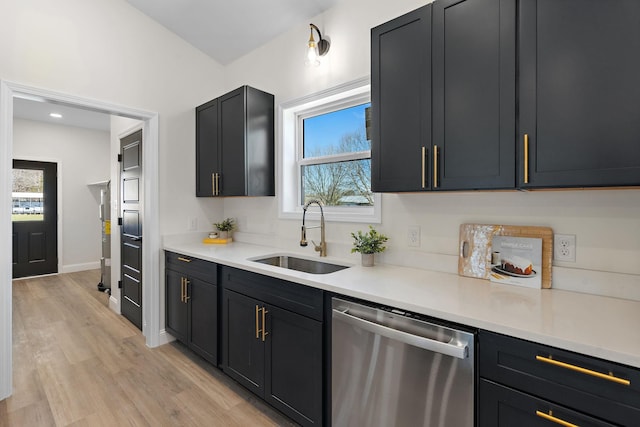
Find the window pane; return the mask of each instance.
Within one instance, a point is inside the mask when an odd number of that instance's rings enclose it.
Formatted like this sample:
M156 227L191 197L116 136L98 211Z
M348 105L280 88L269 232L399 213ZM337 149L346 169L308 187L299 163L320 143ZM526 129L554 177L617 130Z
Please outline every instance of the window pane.
M367 151L371 149L371 144L366 137L365 111L371 104L367 103L303 119L304 138L303 143L303 154L304 158L360 151Z
M12 208L12 221L44 221L43 202L44 170L20 169L13 169Z
M326 206L373 206L373 194L371 190L371 163L370 159L302 166L302 198L303 204L312 199L318 199Z

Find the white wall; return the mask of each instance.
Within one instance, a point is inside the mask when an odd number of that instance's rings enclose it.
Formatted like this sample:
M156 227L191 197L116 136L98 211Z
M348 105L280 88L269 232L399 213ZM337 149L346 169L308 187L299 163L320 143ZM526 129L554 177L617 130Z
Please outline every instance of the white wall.
M14 139L13 148L14 158L19 159L49 161L58 163L59 192L58 197L60 215L59 222L59 232L61 248L59 255L59 272L67 272L98 268L101 255L101 225L98 215L100 196L99 188L87 184L109 179L109 132L99 131L21 119L14 119Z
M609 295L640 300L640 217L640 189L623 190L583 190L567 191L444 193L431 194L385 194L382 199L383 215L379 229L392 238L381 260L388 263L427 268L453 273L457 272L458 226L466 222L550 226L557 233L577 235L577 259L575 263L558 263L554 268L554 287ZM311 20L331 39L331 49L319 68L304 68L303 51L308 35L307 21L263 47L236 61L225 68L227 90L243 84L250 84L274 94L278 104L347 82L370 74L370 28L423 5L425 1L403 0L376 3L374 8L368 0L350 0ZM272 198L248 199L229 198L224 201L224 216L238 217L240 232L237 237L294 248L298 242L299 222L290 220L277 220L277 200ZM365 224L329 223L327 227L328 250L330 255L349 257L351 231L366 228ZM421 248L409 248L406 243L408 225L421 226Z
M204 230L210 229L208 211L214 211L221 202L210 200L200 201L195 199L195 106L221 94L223 89L223 70L220 65L135 9L123 0L64 0L54 3L44 0L27 0L18 2L2 2L0 9L4 21L0 28L0 78L6 80L86 98L91 98L159 113L160 225L160 229L166 233L187 232L185 211L196 217Z

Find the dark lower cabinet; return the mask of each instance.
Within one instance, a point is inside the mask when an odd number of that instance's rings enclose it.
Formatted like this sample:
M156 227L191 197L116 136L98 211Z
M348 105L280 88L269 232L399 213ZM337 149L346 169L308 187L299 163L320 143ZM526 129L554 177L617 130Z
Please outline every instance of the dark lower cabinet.
M166 326L167 331L194 351L214 365L218 365L218 305L217 264L173 253L167 251L166 256L165 285L166 289Z
M640 185L640 89L638 78L640 71L640 2L633 0L602 1L596 0L520 0L519 5L519 132L518 138L519 182L520 187L566 187Z
M311 300L319 302L318 309L321 317L322 309L322 291L239 270L223 267L222 278L222 368L225 373L252 391L271 405L302 425L323 425L323 321L294 312L294 307L299 304L304 305L308 311L308 292L313 293ZM279 300L288 308L280 307L274 304Z
M481 379L479 387L480 396L479 403L480 409L479 427L512 427L516 426L523 427L549 427L554 425L569 426L573 425L584 427L611 427L615 425L566 408L484 379Z
M573 426L623 426L634 427L640 425L640 370L635 368L540 344L481 330L479 334L479 372L480 376L478 418L482 427L509 426L551 426L556 425Z

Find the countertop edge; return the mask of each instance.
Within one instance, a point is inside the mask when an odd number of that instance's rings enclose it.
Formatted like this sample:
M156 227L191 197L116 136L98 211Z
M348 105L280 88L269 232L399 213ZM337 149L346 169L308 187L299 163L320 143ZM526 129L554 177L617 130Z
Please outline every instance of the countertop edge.
M386 305L475 328L482 329L634 367L640 369L640 337L626 336L626 342L620 342L620 322L640 324L640 302L560 290L538 290L491 283L485 280L468 278L450 274L389 265L362 267L351 262L330 257L322 260L353 266L351 268L324 275L317 275L288 270L254 262L249 259L273 254L290 253L308 258L312 256L270 247L237 242L227 245L212 245L190 242L165 244L162 249L228 266L277 278L351 297ZM606 308L599 319L594 319L589 307ZM515 320L508 317L513 309ZM394 296L395 290L404 297ZM633 319L623 318L630 313Z

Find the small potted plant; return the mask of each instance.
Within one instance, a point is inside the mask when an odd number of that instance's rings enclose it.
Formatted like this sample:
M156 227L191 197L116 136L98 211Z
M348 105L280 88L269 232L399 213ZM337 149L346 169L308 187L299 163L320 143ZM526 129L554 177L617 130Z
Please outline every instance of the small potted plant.
M388 241L388 237L376 231L373 226L369 226L369 231L366 233L362 233L359 229L356 234L352 232L351 235L354 239L353 244L352 253L359 252L362 256L362 266L374 266L374 254L382 252L387 248L383 244Z
M231 233L235 228L235 220L232 218L227 218L222 221L218 223L213 224L215 228L219 231L219 238L224 239L231 237Z

